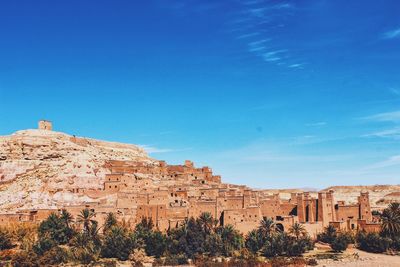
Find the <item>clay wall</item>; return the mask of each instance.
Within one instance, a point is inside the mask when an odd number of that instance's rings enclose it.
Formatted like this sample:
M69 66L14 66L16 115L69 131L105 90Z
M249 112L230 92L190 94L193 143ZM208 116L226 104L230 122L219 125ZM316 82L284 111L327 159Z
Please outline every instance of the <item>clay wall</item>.
M367 222L367 220L363 219L365 220L358 220L359 231L360 230L368 232L372 232L379 233L381 230L381 224L377 223L371 223Z
M338 205L336 211L336 217L338 221L345 221L348 219L358 219L359 217L359 205L346 205L342 206Z

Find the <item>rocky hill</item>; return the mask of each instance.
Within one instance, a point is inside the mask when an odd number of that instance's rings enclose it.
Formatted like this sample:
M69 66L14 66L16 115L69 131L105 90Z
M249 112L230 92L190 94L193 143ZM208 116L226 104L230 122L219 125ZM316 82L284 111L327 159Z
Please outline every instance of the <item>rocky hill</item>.
M332 190L334 191L335 200L340 200L345 201L348 203L356 203L360 191L369 192L369 195L371 203L371 208L376 209L380 209L386 207L389 203L394 202L400 202L400 185L373 185L369 186L335 186L324 189L323 191L327 191Z
M23 130L8 136L0 137L0 213L18 209L33 208L47 208L67 204L80 203L91 199L86 195L72 193L78 189L92 189L97 190L102 189L105 175L108 171L104 166L105 160L128 160L148 162L153 162L142 148L132 145L100 141L91 139L75 137L63 133L45 130Z
M104 194L103 185L106 174L111 171L105 166L106 161L111 160L131 161L154 165L160 164L157 160L150 158L142 148L134 145L108 142L72 136L64 133L46 130L23 130L8 136L0 136L0 213L12 212L23 209L39 209L56 208L62 206L77 205L85 202L100 201L110 201L113 196ZM361 190L370 192L371 204L373 208L382 208L391 202L400 200L400 185L378 185L376 186L337 186L328 188L324 190L333 190L335 200L343 200L349 203L355 203ZM305 191L314 191L305 189L294 189L270 190L261 190L267 195L279 193L282 199L290 199L290 193L299 193ZM159 181L161 177L151 177ZM316 192L311 193L316 196Z

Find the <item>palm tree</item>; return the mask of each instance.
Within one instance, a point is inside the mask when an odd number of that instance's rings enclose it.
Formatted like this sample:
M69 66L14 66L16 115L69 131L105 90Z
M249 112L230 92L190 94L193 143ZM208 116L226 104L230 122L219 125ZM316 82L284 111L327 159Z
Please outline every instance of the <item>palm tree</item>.
M225 225L227 226L223 226L219 227L219 233L221 237L223 245L224 251L224 255L227 256L231 256L233 252L233 251L237 250L241 248L243 244L243 239L241 234L231 225Z
M198 220L202 228L204 233L207 234L211 233L215 225L215 221L212 216L209 212L204 212L199 216Z
M98 226L98 222L96 221L94 221L89 227L89 231L87 232L91 240L96 248L100 248L101 245L101 241L99 233L100 229Z
M289 232L291 234L297 238L295 239L299 239L299 237L304 236L308 233L307 232L302 224L300 224L297 222L290 227Z
M279 231L279 230L276 225L276 224L272 219L272 218L263 217L263 218L260 223L259 230L263 237L266 237Z
M247 234L245 242L246 248L247 248L254 254L256 253L262 248L263 244L262 238L260 235L260 231L254 229Z
M118 223L116 217L114 213L110 212L111 213L108 213L104 223L103 229L105 233L106 232L109 230Z
M385 209L382 214L382 232L387 235L394 236L399 234L400 232L400 204L398 203L391 203L388 208Z
M70 226L73 221L73 217L66 209L62 209L60 216L60 218L64 224L68 227L70 227Z
M83 223L83 228L86 233L89 233L90 228L89 230L91 224L97 223L93 218L95 215L94 211L87 208L83 209L79 215L78 214L77 221L79 223Z

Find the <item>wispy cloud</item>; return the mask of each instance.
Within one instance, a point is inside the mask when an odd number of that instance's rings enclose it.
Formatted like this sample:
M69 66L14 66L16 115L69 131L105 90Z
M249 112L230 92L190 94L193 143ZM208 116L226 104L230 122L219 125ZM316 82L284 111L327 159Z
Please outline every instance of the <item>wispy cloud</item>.
M394 155L385 160L371 165L366 167L365 169L373 169L384 168L393 166L398 165L400 165L400 155Z
M400 110L397 111L381 113L380 113L362 118L364 119L374 121L387 121L396 122L400 122Z
M238 12L234 13L232 19L226 24L233 27L227 31L234 33L234 38L245 43L248 52L261 59L268 64L273 64L295 70L304 68L305 64L301 62L291 51L284 49L278 37L275 39L286 25L288 16L292 16L294 10L296 10L295 6L291 0L286 1L274 2L259 0L249 0L245 1L239 1L243 8Z
M268 62L273 62L281 60L283 57L283 53L284 53L288 50L277 50L275 51L270 51L263 54L263 59Z
M399 38L400 36L400 28L396 28L398 29L391 30L384 33L383 36L384 39L390 39Z
M260 33L258 32L251 32L253 33L248 33L240 35L235 38L240 39L248 38L260 35Z
M400 128L393 128L395 129L391 129L380 131L375 132L364 135L362 136L365 137L376 137L385 138L400 139Z
M290 68L303 68L305 64L303 63L294 63L296 64L291 64L287 66Z

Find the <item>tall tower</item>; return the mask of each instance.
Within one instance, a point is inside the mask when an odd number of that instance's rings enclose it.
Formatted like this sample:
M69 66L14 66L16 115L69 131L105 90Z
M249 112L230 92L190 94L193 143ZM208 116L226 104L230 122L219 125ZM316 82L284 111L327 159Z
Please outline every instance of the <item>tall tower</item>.
M38 124L38 129L41 130L45 130L52 131L52 122L47 120L40 120Z
M324 227L328 226L330 221L336 221L335 214L333 198L333 193L334 192L330 191L328 192L319 192L318 195L318 221L322 221Z
M369 197L369 193L367 192L361 192L359 198L358 196L359 210L359 219L365 220L368 221L372 221L372 215L370 205Z

